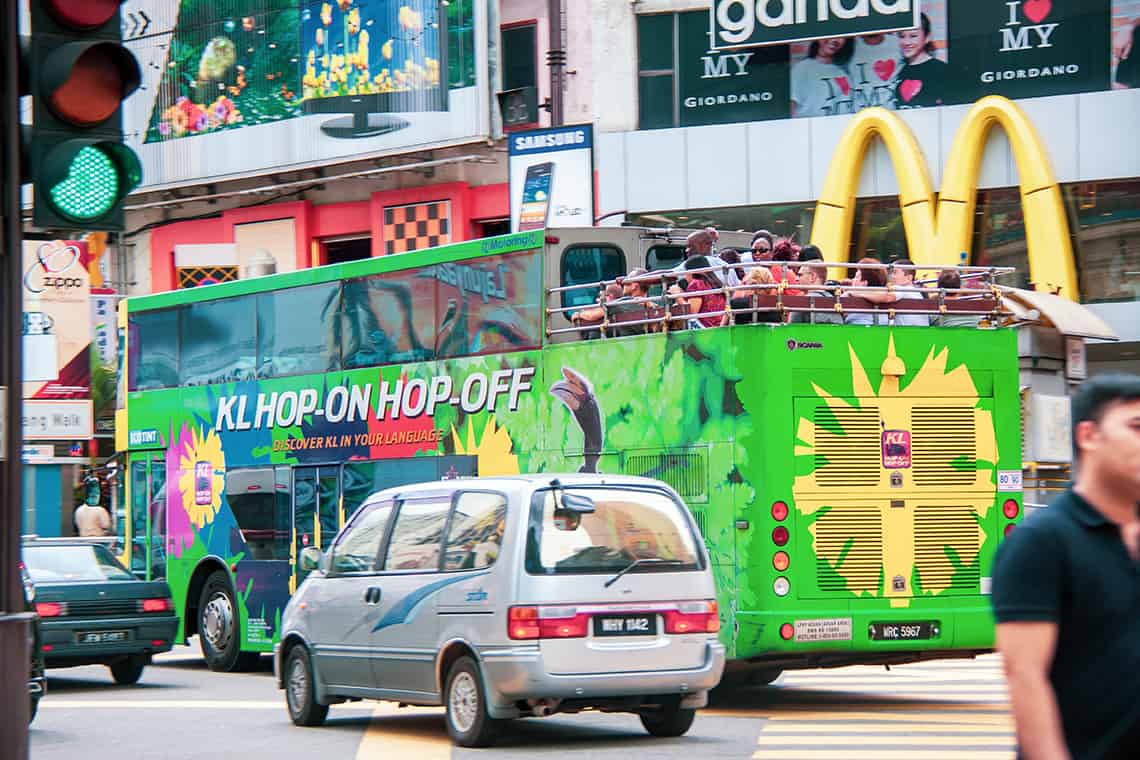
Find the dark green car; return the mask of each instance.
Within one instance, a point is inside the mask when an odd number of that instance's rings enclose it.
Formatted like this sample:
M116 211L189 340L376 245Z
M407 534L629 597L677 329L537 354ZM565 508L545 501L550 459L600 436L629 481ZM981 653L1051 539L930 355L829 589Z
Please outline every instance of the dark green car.
M39 701L46 693L47 685L42 647L42 635L40 618L36 615L33 619L29 629L29 641L30 659L28 679L28 687L30 702L29 722L35 718ZM19 567L24 592L25 610L34 613L35 587L22 560Z
M85 539L27 539L23 545L23 560L35 586L35 607L41 621L43 657L47 668L100 664L108 665L115 681L120 684L135 684L154 654L171 650L178 623L166 581L141 581L124 568L105 546Z

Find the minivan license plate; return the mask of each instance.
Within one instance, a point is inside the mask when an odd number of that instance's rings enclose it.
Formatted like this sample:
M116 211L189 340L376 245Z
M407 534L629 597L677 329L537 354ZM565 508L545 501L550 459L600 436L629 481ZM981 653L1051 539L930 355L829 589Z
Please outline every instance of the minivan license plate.
M638 614L636 615L619 615L597 616L593 617L594 635L599 637L610 636L640 636L656 634L656 614Z
M125 630L117 630L113 631L83 632L76 633L77 643L82 644L89 644L127 641L129 638L129 632Z

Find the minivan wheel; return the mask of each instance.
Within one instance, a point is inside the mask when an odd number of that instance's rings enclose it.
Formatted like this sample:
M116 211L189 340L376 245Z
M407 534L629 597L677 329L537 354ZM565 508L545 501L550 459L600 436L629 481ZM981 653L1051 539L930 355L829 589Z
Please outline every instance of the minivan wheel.
M642 725L649 734L656 737L678 737L684 735L690 728L695 718L696 709L681 708L679 697L664 702L661 707L651 711L644 712L639 715Z
M448 671L444 693L448 732L456 744L463 747L488 747L494 742L504 721L490 717L488 713L482 677L474 660L469 657L459 657Z
M146 664L146 658L138 656L129 656L110 663L108 667L115 682L120 685L131 685L137 683L143 672Z
M309 655L305 647L298 645L290 649L285 668L285 691L287 707L291 720L295 725L311 727L323 724L329 711L329 706L317 702L315 696L315 685Z

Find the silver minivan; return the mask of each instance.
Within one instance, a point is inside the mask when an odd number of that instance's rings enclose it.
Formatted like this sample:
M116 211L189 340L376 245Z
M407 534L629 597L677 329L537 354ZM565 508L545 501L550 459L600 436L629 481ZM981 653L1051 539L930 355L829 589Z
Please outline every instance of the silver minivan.
M507 719L594 710L637 713L646 730L656 736L684 735L724 670L724 649L716 636L720 625L708 557L692 516L674 491L659 481L622 475L545 475L447 480L385 490L370 496L345 525L326 554L305 548L299 561L310 573L286 607L274 659L276 680L295 724L310 726L322 724L332 703L361 699L394 700L405 704L446 706L446 725L455 743L469 747L490 745Z

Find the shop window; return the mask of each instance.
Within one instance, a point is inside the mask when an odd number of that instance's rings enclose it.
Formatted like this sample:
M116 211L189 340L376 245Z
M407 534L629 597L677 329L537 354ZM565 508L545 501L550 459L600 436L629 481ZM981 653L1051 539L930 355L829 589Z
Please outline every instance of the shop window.
M327 264L337 264L367 259L371 257L371 237L323 241L324 261Z
M536 26L533 22L501 28L501 37L502 86L504 90L536 86L537 73Z
M612 280L627 273L625 255L618 247L608 244L574 245L563 251L560 264L560 285L564 287L583 284L582 288L562 291L562 304L563 308L587 306L596 303L599 293L597 283L603 280Z
M1084 183L1066 186L1065 194L1070 213L1082 301L1088 303L1130 301L1140 299L1140 180L1117 182Z
M129 364L129 391L176 387L178 383L179 351L178 332L179 308L133 314L129 316L130 347Z
M249 380L254 378L256 363L256 337L255 299L252 295L191 304L183 308L180 323L180 384L189 386Z
M339 370L340 361L339 342L336 332L340 317L339 308L340 285L336 283L287 289L257 295L258 377L262 378Z

